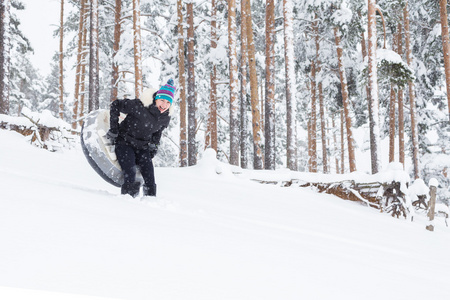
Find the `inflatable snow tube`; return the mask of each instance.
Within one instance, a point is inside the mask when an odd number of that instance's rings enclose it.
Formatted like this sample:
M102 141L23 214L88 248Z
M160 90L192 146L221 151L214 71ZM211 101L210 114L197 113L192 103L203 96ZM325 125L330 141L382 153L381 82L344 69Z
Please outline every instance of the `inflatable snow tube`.
M85 157L92 168L107 182L117 187L121 187L124 182L123 174L116 157L114 147L106 137L106 134L109 129L109 110L97 110L88 114L84 120L81 132L81 144ZM136 178L137 181L142 181L142 177L138 171Z

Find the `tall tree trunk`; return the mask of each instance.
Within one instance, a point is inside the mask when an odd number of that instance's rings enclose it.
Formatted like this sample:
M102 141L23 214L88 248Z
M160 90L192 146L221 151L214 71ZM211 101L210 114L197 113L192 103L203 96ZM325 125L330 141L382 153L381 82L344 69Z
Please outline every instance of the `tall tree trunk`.
M252 16L250 6L250 0L241 0L245 2L245 7L247 19L247 28L248 50L249 68L250 80L250 84L252 115L252 123L253 143L254 155L253 159L254 169L259 170L263 168L263 162L261 144L262 133L260 112L258 98L258 85L256 68L255 47L253 36Z
M312 60L311 65L311 114L310 118L311 122L309 130L310 140L309 172L317 172L317 110L316 106L317 98L317 83L316 81L317 65L319 58L319 47L318 26L318 22L316 19L313 23L314 40L316 52L315 58ZM317 15L314 17L317 19Z
M321 130L322 152L322 158L323 172L324 174L329 173L328 166L328 161L327 148L326 141L327 139L326 130L325 113L324 100L322 88L322 82L319 82L318 85L319 107L319 111L321 126Z
M180 101L180 166L185 168L188 164L187 157L188 153L187 144L187 136L186 113L186 88L185 65L185 56L184 52L185 48L184 43L183 13L183 0L177 0L177 17L178 39L178 63L179 81Z
M229 56L230 96L230 164L235 165L239 165L239 118L238 95L239 91L238 74L237 44L236 8L236 0L228 0L228 36Z
M0 114L9 114L10 80L9 82L10 64L11 35L10 30L10 0L2 0L0 4L0 69Z
M86 76L87 56L89 51L87 43L88 29L87 22L89 11L88 4L88 0L85 0L85 6L84 10L85 14L84 13L83 37L81 61L82 61L81 65L80 88L80 94L79 117L79 126L82 126L83 122L82 118L83 118L85 110L85 106L86 84Z
M83 34L85 22L84 18L85 16L85 4L86 0L81 0L80 5L79 25L78 38L77 58L76 69L75 83L74 94L73 119L72 128L75 129L77 128L77 123L79 106L80 84L82 58L83 44Z
M284 33L285 53L285 67L286 89L287 129L287 167L291 170L297 170L296 159L296 154L295 156L296 148L295 120L296 114L295 82L294 55L294 44L293 21L293 4L292 0L283 0Z
M332 120L333 136L334 150L335 164L336 170L336 174L338 174L340 173L339 168L338 147L338 146L336 135L336 131L335 116L334 112L331 116Z
M327 155L325 125L325 115L323 94L322 83L321 81L317 82L317 75L321 70L321 62L319 56L320 45L319 40L319 36L317 22L316 23L315 29L316 33L315 35L316 53L316 65L315 76L317 88L317 92L316 101L318 95L319 103L319 115L321 126L321 131L322 153L322 161L323 173L328 173ZM315 148L315 157L317 162L317 143L316 141ZM317 140L316 134L314 134L316 139ZM317 119L316 121L316 127L317 125ZM317 19L317 14L316 17Z
M308 141L307 145L308 153L308 160L307 162L308 172L311 172L311 152L312 154L311 149L312 148L311 146L312 142L311 137L311 118L309 118L307 122L307 139Z
M394 83L390 83L390 90L389 113L389 162L395 162L395 146L396 126L396 104L397 94L395 89L396 87ZM398 32L393 35L393 41L392 50L397 52L399 39L398 36Z
M115 9L114 13L115 17L114 30L114 37L112 57L112 65L111 88L111 92L110 101L112 102L118 98L119 74L119 65L116 56L120 48L121 30L121 16L122 0L115 0Z
M139 99L143 89L142 74L142 61L141 38L140 14L140 0L133 0L133 28L134 36L133 34L134 54L135 76L135 97Z
M191 166L197 164L197 152L196 139L195 139L197 123L196 120L196 101L195 78L195 67L194 62L195 58L194 56L195 52L194 45L194 25L193 6L193 2L187 2L187 16L188 30L187 34L188 46L188 165Z
M88 111L90 112L99 109L99 43L98 20L98 0L91 0L90 13L90 50L89 73L89 102Z
M366 95L368 104L369 122L369 135L371 154L371 159L372 171L373 173L373 166L378 164L377 163L374 155L372 155L373 153L377 153L376 149L377 149L376 139L375 137L374 128L373 124L374 125L372 109L372 97L371 97L369 85L366 85ZM361 45L362 53L364 58L368 56L365 38L363 32L362 34ZM359 10L358 13L359 17L361 17L361 13Z
M411 126L411 136L413 157L414 175L415 179L419 178L419 170L418 147L418 139L416 117L416 106L415 101L414 82L410 81L408 85L409 98L410 104ZM404 9L405 43L406 59L409 66L413 65L412 64L412 56L411 43L410 41L411 37L409 21L408 2L407 0Z
M317 120L316 97L316 62L313 60L311 63L311 109L310 116L309 137L310 141L309 154L309 172L317 172Z
M210 93L210 108L209 117L208 132L210 143L211 148L218 152L217 129L217 86L216 82L217 76L217 67L214 65L211 70L210 79L211 88Z
M266 26L265 33L265 64L266 62L265 71L265 169L274 170L275 168L275 54L274 50L275 36L275 25L274 0L266 0L266 13L265 22Z
M389 162L394 162L395 158L395 144L396 122L396 95L394 87L395 86L391 83L390 99L389 108Z
M210 76L210 107L208 127L208 133L210 142L210 146L217 152L218 148L217 135L217 86L216 82L217 76L217 71L216 62L214 59L212 62L212 68ZM211 9L211 51L215 51L217 47L217 7L216 0L212 0Z
M443 48L444 65L445 69L446 86L448 103L449 117L450 119L450 44L448 22L447 6L447 0L439 0L440 8L441 32Z
M405 157L404 133L404 110L403 97L404 95L403 90L400 86L398 89L398 117L399 139L399 162L402 164L404 169ZM398 27L397 25L398 32L397 39L398 37L397 46L397 51L400 56L402 56L403 52L402 43L402 22L399 22Z
M344 124L345 124L344 114L344 110L342 108L340 111L340 121L341 129L340 127L341 136L340 134L341 140L341 174L344 174L345 172L345 132L345 128Z
M338 61L341 84L342 95L344 112L345 114L345 120L347 135L347 139L349 158L349 164L350 172L356 171L356 167L355 158L353 137L352 130L352 124L350 114L350 105L348 97L347 79L345 69L343 62L343 50L341 45L340 34L336 26L334 29L335 40L336 44Z
M60 119L64 119L64 66L63 61L64 57L63 48L64 26L64 0L61 0L60 17L60 26L59 33L60 37L59 52L59 96L60 100L59 109L59 115Z
M380 135L379 122L379 106L378 97L377 74L376 47L376 0L368 0L368 52L369 86L369 118L371 134L371 157L372 173L374 174L379 172L381 165L378 152Z
M240 158L241 168L248 169L248 142L247 131L248 127L247 114L247 76L248 70L247 66L248 62L247 32L247 23L246 25L247 14L245 8L245 1L241 1L241 54L240 69L241 75L240 112Z

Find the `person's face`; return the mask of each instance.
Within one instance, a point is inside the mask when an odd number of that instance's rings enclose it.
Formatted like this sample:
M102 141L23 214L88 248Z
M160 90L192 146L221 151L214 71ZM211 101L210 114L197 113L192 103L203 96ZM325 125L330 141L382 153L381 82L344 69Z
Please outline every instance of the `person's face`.
M156 105L158 109L159 109L161 113L163 113L169 109L171 104L168 100L162 99L157 99L156 101Z

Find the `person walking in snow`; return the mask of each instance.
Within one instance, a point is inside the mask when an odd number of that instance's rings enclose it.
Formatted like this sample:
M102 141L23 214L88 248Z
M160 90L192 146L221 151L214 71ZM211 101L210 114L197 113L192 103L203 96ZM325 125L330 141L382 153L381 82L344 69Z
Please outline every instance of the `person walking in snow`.
M141 99L130 99L116 100L112 102L110 110L110 129L107 134L107 138L115 145L115 152L124 176L124 182L121 188L121 194L128 194L134 197L139 195L141 183L136 181L136 171L138 166L144 180L143 193L144 196L156 196L156 185L152 160L156 154L163 130L168 127L171 118L170 114L176 88L172 79L171 79L157 91L148 89L143 92ZM119 125L119 119L120 113L128 114Z

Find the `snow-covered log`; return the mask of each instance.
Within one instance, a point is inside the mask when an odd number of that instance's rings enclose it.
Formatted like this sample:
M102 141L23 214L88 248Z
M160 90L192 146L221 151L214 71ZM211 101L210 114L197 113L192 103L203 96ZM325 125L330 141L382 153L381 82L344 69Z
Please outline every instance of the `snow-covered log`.
M74 143L75 138L79 135L79 131L72 129L70 124L67 123L62 120L52 116L51 112L46 110L41 113L33 112L26 108L24 108L22 112L23 117L16 117L0 114L0 129L5 129L15 131L29 138L30 143L37 146L51 151L55 151L63 147L70 146Z

